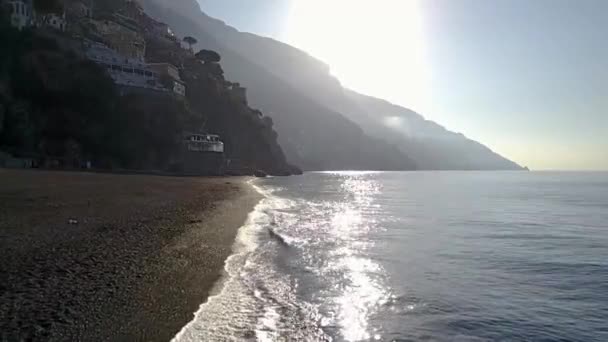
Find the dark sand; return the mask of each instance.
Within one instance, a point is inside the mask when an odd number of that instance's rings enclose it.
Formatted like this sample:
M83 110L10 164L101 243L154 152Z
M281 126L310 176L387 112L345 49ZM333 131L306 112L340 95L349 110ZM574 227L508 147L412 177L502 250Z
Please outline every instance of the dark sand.
M0 340L67 340L90 341L168 341L193 318L193 314L205 300L214 283L222 274L225 259L230 255L236 233L260 196L240 178L187 178L34 171L12 171L0 169Z

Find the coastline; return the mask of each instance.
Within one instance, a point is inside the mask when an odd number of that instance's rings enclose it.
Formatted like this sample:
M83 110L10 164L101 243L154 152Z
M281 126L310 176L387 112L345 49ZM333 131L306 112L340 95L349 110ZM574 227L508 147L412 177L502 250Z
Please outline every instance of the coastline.
M0 269L0 340L128 340L169 341L194 318L194 314L209 295L224 271L225 260L230 256L238 230L261 197L247 182L248 178L184 178L132 175L92 174L71 172L15 171L0 169L0 247L3 251Z

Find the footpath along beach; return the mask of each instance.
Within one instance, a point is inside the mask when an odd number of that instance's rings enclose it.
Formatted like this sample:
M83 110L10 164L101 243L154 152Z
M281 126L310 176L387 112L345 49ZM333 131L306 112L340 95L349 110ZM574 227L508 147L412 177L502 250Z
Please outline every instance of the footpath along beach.
M68 340L91 341L126 340L168 341L193 318L193 314L206 299L214 284L222 274L225 259L230 255L237 231L261 196L248 184L246 178L183 178L135 175L118 175L70 172L16 171L0 169L0 340Z

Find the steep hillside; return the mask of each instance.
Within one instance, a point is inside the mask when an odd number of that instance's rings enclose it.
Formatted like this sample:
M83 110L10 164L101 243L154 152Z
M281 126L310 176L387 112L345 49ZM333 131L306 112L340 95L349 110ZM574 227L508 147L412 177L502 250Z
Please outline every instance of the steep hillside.
M454 170L522 170L521 166L499 155L480 143L467 138L462 134L451 132L434 122L425 119L419 114L408 109L395 105L383 100L363 95L350 91L346 91L347 96L357 104L365 112L349 112L359 114L352 119L361 124L371 136L383 136L385 140L399 145L402 150L414 159L421 169Z
M156 0L142 0L147 13L169 24L179 36L193 35L198 41L198 48L216 49L222 56L222 63L225 67L227 79L240 83L248 88L248 97L251 105L258 108L266 115L272 117L279 136L279 141L285 152L289 161L307 170L366 169L392 170L407 170L416 168L414 163L396 147L390 145L384 141L367 136L359 126L339 113L324 106L316 99L310 98L274 73L269 72L248 56L236 52L228 45L231 41L218 36L205 24L216 22L203 14L193 0L178 0L167 2ZM238 31L223 25L238 36ZM278 58L269 53L268 58Z
M85 46L80 38L44 29L31 29L18 31L0 22L0 102L0 150L15 156L30 158L45 166L78 168L86 162L96 168L124 168L144 170L179 170L174 167L179 164L184 132L196 132L201 129L220 134L224 142L226 158L241 166L245 170L259 170L271 175L287 175L300 172L297 167L288 164L277 139L272 120L247 105L246 98L235 96L234 85L224 79L222 67L217 63L203 63L177 44L146 34L148 60L155 62L171 62L182 67L182 77L187 85L186 98L177 97L168 92L133 91L121 92L105 69L85 58ZM97 11L119 12L133 3L117 0ZM136 19L142 28L150 18L142 14Z
M142 0L148 4L147 9L185 34L194 32L205 38L199 39L202 45L210 44L224 53L228 79L238 80L250 88L252 103L268 112L276 121L281 143L287 151L288 158L302 163L308 168L326 168L343 163L322 157L316 154L326 150L327 146L316 143L331 141L335 143L347 142L346 146L369 146L367 135L388 144L376 141L374 151L391 151L389 156L403 158L411 164L410 159L421 169L521 169L518 165L496 154L486 147L459 134L451 132L433 122L426 120L418 114L377 99L354 93L342 87L338 80L331 75L327 65L304 52L281 42L247 33L242 33L220 21L203 14L195 0ZM357 164L364 163L374 156L376 160L366 164L374 166L378 164L378 155L361 155ZM354 144L353 131L361 139L365 139L365 144ZM336 123L332 130L327 130L324 120ZM351 127L353 123L360 127L334 131L338 127ZM314 132L314 137L307 136L311 128Z

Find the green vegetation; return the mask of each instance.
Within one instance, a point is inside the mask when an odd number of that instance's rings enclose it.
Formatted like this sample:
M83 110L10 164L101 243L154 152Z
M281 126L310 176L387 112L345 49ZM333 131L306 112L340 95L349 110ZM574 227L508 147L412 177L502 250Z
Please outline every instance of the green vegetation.
M218 63L221 61L221 57L217 52L210 50L204 50L204 49L196 53L195 57L205 63Z

